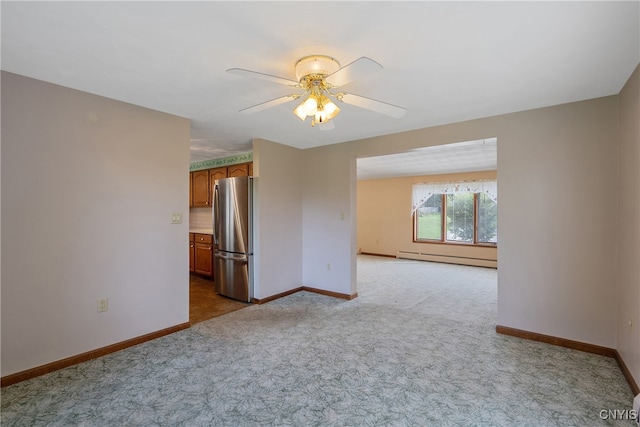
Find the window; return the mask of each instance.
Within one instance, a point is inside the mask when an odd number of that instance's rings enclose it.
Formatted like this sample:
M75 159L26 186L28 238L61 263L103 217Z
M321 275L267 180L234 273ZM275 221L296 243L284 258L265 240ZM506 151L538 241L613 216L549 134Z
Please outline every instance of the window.
M416 227L417 237L418 240L442 240L442 195L431 195L418 210L416 217L420 225Z
M447 241L473 243L474 225L474 194L467 193L465 194L449 194L445 196L446 238Z
M477 243L492 244L497 244L497 203L495 202L485 194L477 194Z
M414 241L457 243L477 245L497 245L497 202L495 181L486 183L475 183L468 185L462 183L446 184L415 184L414 189L414 214Z

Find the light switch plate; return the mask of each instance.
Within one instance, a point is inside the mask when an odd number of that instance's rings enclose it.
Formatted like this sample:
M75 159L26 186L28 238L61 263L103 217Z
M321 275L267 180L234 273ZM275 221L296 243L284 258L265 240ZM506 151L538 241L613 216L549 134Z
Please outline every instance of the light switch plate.
M173 212L171 218L171 224L181 224L182 222L182 213L180 212Z
M108 298L99 298L97 301L97 312L100 313L108 311Z

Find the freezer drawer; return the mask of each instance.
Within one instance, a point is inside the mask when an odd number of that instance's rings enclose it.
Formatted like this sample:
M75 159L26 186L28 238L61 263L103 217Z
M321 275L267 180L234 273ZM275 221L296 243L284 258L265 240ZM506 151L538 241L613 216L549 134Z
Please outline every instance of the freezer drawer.
M251 302L251 276L252 272L250 267L252 262L251 255L231 253L216 250L214 255L216 276L215 279L215 289L217 293L231 298L247 302Z

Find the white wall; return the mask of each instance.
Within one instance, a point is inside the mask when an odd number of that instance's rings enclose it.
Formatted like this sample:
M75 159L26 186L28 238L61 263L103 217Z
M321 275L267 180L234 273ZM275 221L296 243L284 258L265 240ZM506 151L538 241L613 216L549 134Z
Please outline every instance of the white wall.
M620 194L618 206L619 241L618 254L619 288L615 290L618 294L617 308L618 314L616 321L617 329L618 350L637 383L640 385L640 217L640 141L640 65L635 71L623 89L619 97L619 118L620 140L618 186Z
M3 376L180 324L188 322L188 180L190 124L188 120L16 75L2 72L2 248L1 355ZM104 313L97 313L97 298L108 297L109 309ZM170 225L171 212L183 212L185 221L179 225Z
M612 207L616 204L618 193L616 185L616 148L617 126L616 96L510 115L505 122L498 149L499 219L498 324L612 348L616 346L615 333L615 283L616 223L612 219Z
M349 144L338 144L319 149L304 150L304 163L303 256L304 285L311 287L348 295L356 295L356 273L355 269L356 255L356 167L355 158L348 152Z
M615 279L616 224L611 219L611 208L616 202L616 96L396 134L305 150L304 259L304 284L347 294L355 290L355 227L350 223L355 211L355 158L404 151L412 148L493 137L498 137L499 244L498 251L499 268L498 272L499 290L498 324L505 326L615 348L615 306L613 284ZM323 267L330 259L334 263L330 272ZM346 221L339 220L343 211Z
M302 182L301 178L304 174L301 150L261 139L254 139L253 148L255 202L254 223L254 297L261 300L302 286Z

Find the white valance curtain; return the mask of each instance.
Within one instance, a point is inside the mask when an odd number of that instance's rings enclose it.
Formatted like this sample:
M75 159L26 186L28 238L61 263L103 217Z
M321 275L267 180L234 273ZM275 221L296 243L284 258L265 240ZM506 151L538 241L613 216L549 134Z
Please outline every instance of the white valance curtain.
M434 194L453 194L476 193L482 193L486 195L495 202L497 203L497 180L482 180L480 181L458 182L424 183L414 184L412 190L412 209L411 214L413 215L418 208L430 197Z

